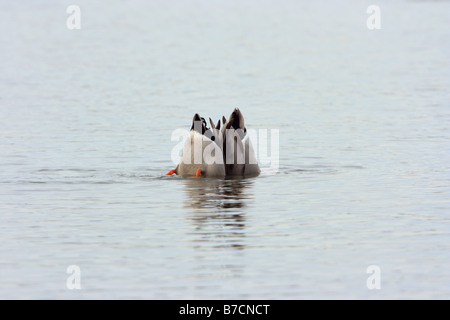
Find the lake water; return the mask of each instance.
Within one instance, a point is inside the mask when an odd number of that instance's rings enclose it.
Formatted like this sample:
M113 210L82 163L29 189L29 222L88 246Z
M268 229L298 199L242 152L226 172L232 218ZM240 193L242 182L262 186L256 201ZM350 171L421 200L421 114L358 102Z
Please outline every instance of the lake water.
M44 1L0 1L0 299L450 299L450 2L446 1L162 1ZM224 114L227 118L235 106L241 108L248 129L279 129L279 168L275 175L264 167L260 177L228 180L183 178L163 175L175 167L170 154L177 142L170 139L175 129L189 129L194 112L216 120ZM68 30L66 8L73 3L81 8L81 29ZM368 5L380 6L381 29L370 30L366 25ZM66 273L70 265L79 267L81 289L69 289L66 281L76 274ZM375 273L367 272L372 265L379 267ZM379 289L370 289L370 283L380 284Z

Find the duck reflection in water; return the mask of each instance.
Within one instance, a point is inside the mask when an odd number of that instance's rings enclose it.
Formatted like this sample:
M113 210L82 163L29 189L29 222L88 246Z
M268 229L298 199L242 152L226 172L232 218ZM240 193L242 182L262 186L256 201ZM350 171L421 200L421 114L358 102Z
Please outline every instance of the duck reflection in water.
M189 217L193 222L195 226L195 233L201 237L194 241L205 242L213 242L214 246L221 247L231 247L239 249L244 248L243 239L245 236L245 214L244 210L248 201L252 198L250 191L253 184L253 179L200 179L193 178L189 179L182 179L185 183L187 196L185 207L193 209L192 213Z

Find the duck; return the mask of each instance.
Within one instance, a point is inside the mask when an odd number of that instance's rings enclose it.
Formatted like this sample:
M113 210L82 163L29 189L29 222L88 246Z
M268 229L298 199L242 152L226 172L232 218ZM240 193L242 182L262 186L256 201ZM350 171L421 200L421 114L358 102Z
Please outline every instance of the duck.
M220 132L220 119L216 126L210 118L211 129L207 127L206 120L197 113L193 117L191 128L184 144L180 161L175 170L169 171L166 175L176 174L186 177L205 177L224 178L226 174L225 170L225 166L223 162L223 155L221 146L220 146L222 138Z
M224 158L226 176L254 176L259 175L261 171L258 164L255 152L245 125L245 121L241 111L236 107L232 112L228 120L224 117L222 117L223 126L221 132L223 146L222 151Z

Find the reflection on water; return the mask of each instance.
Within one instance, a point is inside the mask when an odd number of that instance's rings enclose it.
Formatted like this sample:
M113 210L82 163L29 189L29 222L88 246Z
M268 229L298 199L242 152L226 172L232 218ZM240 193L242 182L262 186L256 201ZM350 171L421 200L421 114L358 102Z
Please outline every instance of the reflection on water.
M189 217L192 221L195 227L194 233L199 236L193 241L207 242L215 247L231 247L239 249L244 249L243 240L245 236L245 228L246 222L244 210L249 200L252 199L251 187L253 184L253 179L192 179L184 179L186 188L187 197L185 207L192 209Z
M203 179L189 178L191 179L184 179L186 187L186 191L188 196L188 200L185 207L193 208L202 210L205 209L214 209L218 212L225 211L239 211L246 206L245 201L250 198L249 189L253 183L253 179L207 179L209 178Z

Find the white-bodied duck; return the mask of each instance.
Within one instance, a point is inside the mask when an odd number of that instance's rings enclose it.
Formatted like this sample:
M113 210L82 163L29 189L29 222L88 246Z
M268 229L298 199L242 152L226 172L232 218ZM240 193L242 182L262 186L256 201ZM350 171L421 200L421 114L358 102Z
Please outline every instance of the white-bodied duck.
M191 129L183 147L182 155L179 163L175 169L168 172L167 175L175 174L185 176L209 177L224 178L226 174L223 160L223 156L221 146L220 146L222 138L220 135L220 119L216 127L210 118L212 129L207 128L205 119L196 114L195 113L193 120Z
M254 176L260 174L260 169L258 165L256 155L245 126L244 117L238 108L235 108L227 122L224 116L222 120L223 121L222 136L223 146L222 150L224 155L225 171L227 176Z

